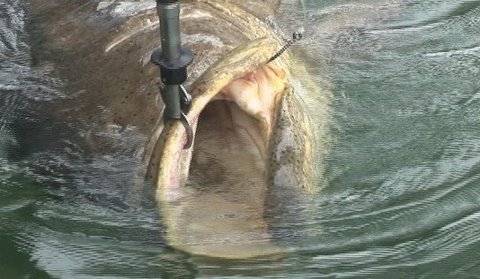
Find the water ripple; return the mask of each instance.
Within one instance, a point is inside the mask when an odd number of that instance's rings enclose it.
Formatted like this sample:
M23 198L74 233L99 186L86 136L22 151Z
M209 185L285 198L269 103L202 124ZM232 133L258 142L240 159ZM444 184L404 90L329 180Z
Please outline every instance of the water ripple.
M453 22L458 21L458 18L469 18L470 13L477 11L480 4L475 0L453 1L452 0L439 2L434 0L427 1L411 1L410 5L410 10L415 12L410 14L410 20L404 18L396 24L394 23L387 26L389 31L399 30L406 31L421 30L426 27L431 27L446 24L448 25L448 22Z

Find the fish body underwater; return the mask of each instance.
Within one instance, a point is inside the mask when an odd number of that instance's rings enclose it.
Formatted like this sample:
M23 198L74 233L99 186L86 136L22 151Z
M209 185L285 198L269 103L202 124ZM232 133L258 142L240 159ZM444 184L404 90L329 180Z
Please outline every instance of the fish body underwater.
M92 152L104 152L105 139L97 136L113 124L123 127L133 127L149 139L143 151L143 169L148 180L153 182L156 202L162 219L166 227L166 239L172 247L194 254L222 258L244 258L281 253L281 249L272 240L268 223L264 217L267 203L298 202L297 197L315 193L315 142L308 117L303 109L302 98L292 80L291 68L301 71L302 67L292 64L287 54L271 62L269 60L285 43L272 26L260 19L275 13L279 1L182 1L181 19L183 44L194 52L195 58L189 69L189 79L186 86L194 99L187 116L195 131L194 143L191 149L183 149L186 139L184 127L177 121L164 122L161 117L163 105L158 93L159 70L149 62L150 55L160 44L157 15L154 4L146 1L98 1L31 0L31 11L35 28L36 62L69 83L69 96L64 100L44 105L51 115L74 122L95 123L83 137ZM278 197L294 197L285 202Z

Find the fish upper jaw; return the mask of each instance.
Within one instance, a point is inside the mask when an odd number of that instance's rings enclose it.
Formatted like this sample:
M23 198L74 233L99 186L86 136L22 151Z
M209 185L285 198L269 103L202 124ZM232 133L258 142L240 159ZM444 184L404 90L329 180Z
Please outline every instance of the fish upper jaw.
M243 111L257 119L262 133L263 141L267 143L272 131L275 115L275 110L287 84L285 73L281 68L271 65L266 65L261 66L253 72L233 81L221 90L215 99L222 99L235 102Z

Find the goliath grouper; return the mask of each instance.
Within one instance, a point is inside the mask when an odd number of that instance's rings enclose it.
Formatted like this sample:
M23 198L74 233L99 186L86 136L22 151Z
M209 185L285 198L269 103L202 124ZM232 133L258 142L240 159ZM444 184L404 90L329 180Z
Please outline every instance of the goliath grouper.
M32 24L38 31L34 38L39 47L32 51L37 61L46 69L51 69L50 65L61 65L53 69L56 75L69 82L69 91L74 93L69 100L49 105L48 110L67 121L89 123L89 130L84 136L92 152L108 152L104 133L113 127L135 127L140 133L147 134L153 130L144 153L147 177L154 181L156 198L166 230L166 237L170 245L190 253L215 257L242 258L276 253L281 250L272 242L267 222L264 218L265 207L274 192L310 193L314 191L314 142L308 118L304 112L302 101L290 73L292 67L304 82L309 77L300 65L292 64L286 54L271 62L268 60L285 45L272 27L259 20L275 12L279 1L182 1L181 19L183 43L195 53L195 60L189 68L190 76L187 88L194 98L187 116L194 129L194 145L188 149L183 149L186 139L185 129L180 122L159 120L163 106L158 95L159 70L148 62L151 53L159 44L158 20L154 1L102 1L31 0ZM296 202L292 199L274 202Z
M195 143L191 149L183 149L188 137L181 122L167 122L165 126L160 124L146 149L146 157L149 161L147 176L155 182L157 200L168 228L167 238L172 246L194 253L218 257L247 257L276 252L277 248L270 243L267 225L263 218L264 209L267 192L282 189L311 192L313 171L312 152L312 135L309 121L303 111L290 81L288 60L284 58L270 62L270 58L282 47L282 43L274 33L253 16L235 6L208 2L240 21L249 28L243 33L262 34L262 38L252 39L231 51L204 72L191 86L193 101L187 117L195 130Z

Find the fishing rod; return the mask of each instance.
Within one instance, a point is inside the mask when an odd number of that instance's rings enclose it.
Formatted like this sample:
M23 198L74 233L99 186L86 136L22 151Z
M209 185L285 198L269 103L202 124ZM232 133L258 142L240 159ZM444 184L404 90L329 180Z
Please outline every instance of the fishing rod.
M151 60L155 65L159 66L161 79L164 86L159 89L165 106L163 116L165 121L169 121L180 120L185 128L187 136L187 141L184 146L185 150L191 147L193 140L193 130L186 115L191 103L191 97L184 88L183 83L188 79L187 66L193 61L193 54L191 50L181 46L180 25L180 5L179 0L156 0L156 6L160 24L161 47L157 49L152 53Z

